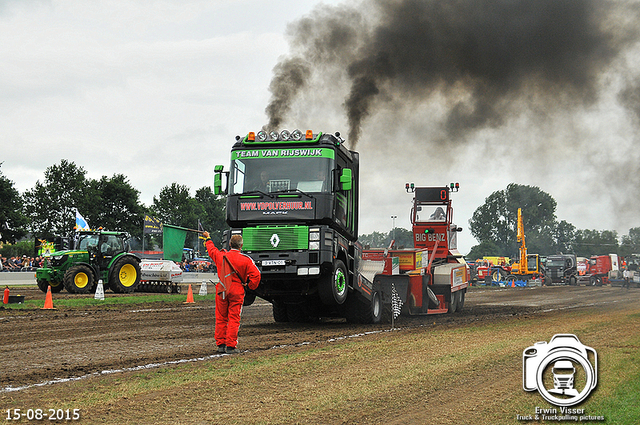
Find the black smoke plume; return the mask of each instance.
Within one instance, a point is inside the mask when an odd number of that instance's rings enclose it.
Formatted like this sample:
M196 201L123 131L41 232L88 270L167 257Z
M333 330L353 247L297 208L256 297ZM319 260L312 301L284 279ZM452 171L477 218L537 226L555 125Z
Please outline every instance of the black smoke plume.
M400 99L408 104L424 102L435 93L445 96L447 109L443 127L452 138L471 131L503 125L515 102L534 96L559 101L561 92L563 102L587 105L598 99L598 79L625 47L638 40L637 20L629 18L623 28L612 24L614 16L637 16L637 3L595 0L371 0L352 6L319 6L313 13L289 26L291 55L277 64L270 87L272 98L268 107L269 127L277 127L286 117L293 100L310 90L311 81L322 80L322 73L328 69L343 70L350 85L343 103L349 125L349 143L354 148L359 138L363 120L374 114L380 102Z

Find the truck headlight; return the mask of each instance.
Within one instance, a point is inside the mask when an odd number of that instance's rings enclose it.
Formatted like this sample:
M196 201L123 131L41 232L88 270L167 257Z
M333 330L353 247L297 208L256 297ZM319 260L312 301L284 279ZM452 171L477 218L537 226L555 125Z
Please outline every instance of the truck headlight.
M318 241L311 241L313 242L309 242L309 250L319 250L320 248L320 242Z

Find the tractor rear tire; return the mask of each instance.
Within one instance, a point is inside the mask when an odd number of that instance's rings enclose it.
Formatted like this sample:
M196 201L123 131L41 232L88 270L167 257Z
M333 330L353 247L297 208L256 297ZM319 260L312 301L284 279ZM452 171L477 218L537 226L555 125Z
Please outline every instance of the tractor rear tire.
M330 306L335 306L343 304L347 298L348 290L348 276L346 268L344 264L341 260L336 260L333 267L332 273L322 277L319 282L318 287L318 292L323 304Z
M133 256L123 256L116 261L109 273L109 286L114 293L133 293L140 282L141 273L138 261Z
M93 291L96 284L92 269L86 265L81 264L69 268L65 273L63 281L65 289L70 293L75 294L87 294Z

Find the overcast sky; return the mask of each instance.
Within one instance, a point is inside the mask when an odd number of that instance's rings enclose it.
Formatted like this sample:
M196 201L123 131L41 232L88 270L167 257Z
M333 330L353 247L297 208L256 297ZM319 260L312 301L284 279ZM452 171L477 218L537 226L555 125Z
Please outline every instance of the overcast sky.
M148 206L163 187L176 182L194 190L212 184L214 164L227 164L235 136L258 130L268 121L265 109L270 100L269 86L275 65L292 50L286 34L287 25L305 16L314 16L318 1L291 0L131 1L56 1L0 0L0 136L2 172L21 193L43 179L45 169L66 159L86 169L89 179L123 173L141 194L141 201ZM598 78L598 99L581 108L525 111L509 117L499 124L466 135L464 143L441 142L445 135L434 131L443 115L439 103L448 101L436 94L420 105L402 109L402 99L389 100L375 115L364 121L357 149L361 159L361 190L360 233L391 230L393 214L398 227L410 228L409 213L411 196L404 192L405 181L432 187L460 181L461 190L453 196L457 224L465 229L458 239L463 254L477 243L468 232L468 219L493 191L505 189L510 182L537 186L557 199L557 218L574 224L577 228L610 229L626 234L629 228L640 226L639 202L640 158L637 106L640 76L639 44L633 41ZM282 128L348 133L340 85L328 87L325 81L309 99L309 109L300 100ZM628 101L622 103L620 93L626 89ZM343 2L323 1L332 7Z

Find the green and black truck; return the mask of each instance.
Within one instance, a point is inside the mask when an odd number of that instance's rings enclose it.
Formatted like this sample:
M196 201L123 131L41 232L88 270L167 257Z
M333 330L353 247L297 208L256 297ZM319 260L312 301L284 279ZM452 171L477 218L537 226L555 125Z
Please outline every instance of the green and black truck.
M380 296L375 296L371 283L359 273L361 246L357 243L358 225L359 154L346 148L339 133L331 134L284 130L279 133L262 131L237 138L231 150L230 171L223 171L223 166L215 166L214 193L227 195L226 218L231 229L225 233L226 244L232 234L242 234L244 241L243 251L253 258L262 273L262 281L255 293L247 292L245 300L246 305L258 296L272 303L274 319L279 322L292 321L303 321L322 316L338 316L366 322L379 322L381 311Z

